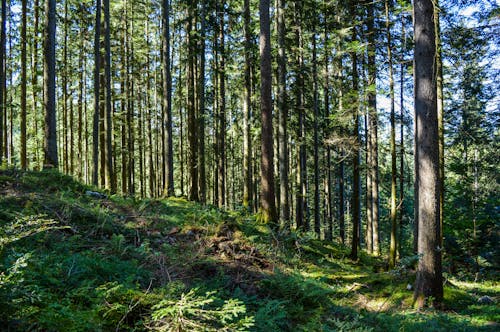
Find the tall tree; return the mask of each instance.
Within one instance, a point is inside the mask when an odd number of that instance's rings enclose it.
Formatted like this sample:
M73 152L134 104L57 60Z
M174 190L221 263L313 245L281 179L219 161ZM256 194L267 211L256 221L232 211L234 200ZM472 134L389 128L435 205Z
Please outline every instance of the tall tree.
M55 0L46 0L45 13L46 17L45 21L44 56L44 95L45 117L45 129L44 152L45 156L44 167L50 167L58 168L57 128L56 117L56 89L55 68L56 56L55 52L56 32L56 4Z
M378 159L378 117L376 99L376 47L375 43L376 39L375 16L375 2L370 2L368 9L367 30L368 28L368 93L369 133L369 162L368 169L370 180L370 188L366 188L372 192L369 196L371 200L370 204L371 212L367 215L371 217L373 253L380 256L379 225L379 182Z
M189 199L195 201L199 201L198 192L198 162L197 129L195 98L195 35L194 31L195 27L194 9L197 2L191 2L188 4L187 31L188 61L188 103L187 107L188 115L188 130L189 152L188 165L190 180Z
M94 102L93 125L93 130L92 134L93 140L93 155L92 161L93 166L92 181L93 185L98 186L99 154L99 126L100 118L99 114L100 98L100 83L99 79L100 69L100 40L101 18L101 0L96 0L96 8L94 32Z
M275 203L273 164L273 143L272 120L272 98L271 94L272 84L271 52L270 35L270 16L269 12L270 8L270 0L260 0L259 8L260 26L260 61L261 83L261 167L261 212L263 220L271 225L276 226L278 219Z
M314 162L314 229L317 237L321 238L321 222L320 199L320 174L319 167L320 169L319 160L319 107L317 61L317 47L316 22L313 23L312 46L312 58L313 98L314 124L313 140L314 144L313 156ZM313 10L313 20L316 16Z
M391 186L390 209L391 232L390 237L389 268L394 268L396 262L397 248L397 222L396 217L397 209L396 205L397 201L396 186L397 170L396 161L396 143L395 134L396 130L395 123L395 104L394 81L393 67L392 46L391 26L390 19L390 7L389 0L385 0L385 22L387 45L387 53L389 72L389 83L390 105L390 126L391 124L390 137L391 163Z
M287 124L288 116L286 85L286 60L285 39L286 35L285 18L285 0L278 0L277 9L278 50L278 89L277 100L279 116L279 150L280 204L280 217L286 228L289 227L290 214L289 193L289 179L288 175L289 171L288 146Z
M306 134L305 125L306 119L305 112L304 89L304 51L302 25L302 17L303 5L301 0L296 0L294 3L295 35L297 51L296 68L296 85L295 89L296 95L296 105L298 113L297 142L298 151L297 172L296 205L296 222L297 228L308 230L309 226L306 214L307 208L307 167L306 144Z
M253 196L252 155L252 140L250 131L252 102L251 98L252 92L251 71L252 67L252 40L250 28L250 0L244 0L244 27L245 49L244 51L245 57L244 75L245 85L243 113L243 179L243 206L250 210L252 209L253 204L252 200Z
M1 3L2 6L1 11L0 36L0 164L2 163L3 153L4 149L5 149L3 137L4 137L4 118L6 113L4 100L6 87L6 74L5 70L6 52L6 15L7 7L6 0L2 0Z
M206 34L206 0L201 0L201 20L199 44L199 63L198 96L199 109L198 113L199 129L198 127L199 139L199 149L198 153L199 157L199 191L200 201L205 204L206 200L207 188L205 150L205 99L205 69L206 59L205 52L206 48L205 44Z
M432 0L414 0L414 49L415 109L416 129L415 134L416 154L415 158L416 172L416 203L418 230L418 254L421 255L418 264L415 286L414 299L417 307L423 307L428 299L432 297L433 305L440 305L443 299L443 291L441 257L440 236L440 206L439 202L440 192L439 169L439 143L437 109L436 62L436 43L434 15L434 5Z
M116 181L114 173L112 143L112 103L111 99L112 95L111 82L111 48L110 37L111 33L110 18L110 0L104 0L103 4L104 6L104 18L105 40L105 54L104 58L105 66L105 92L106 136L106 155L107 177L107 182L112 193L116 192Z
M163 96L162 127L162 149L163 165L162 170L164 190L164 194L168 196L174 196L174 178L173 155L172 121L172 83L170 57L170 13L169 0L162 0L162 40L163 50L162 54L163 76Z
M218 21L219 25L218 32L219 36L218 45L219 48L217 52L219 56L218 63L218 98L218 111L217 118L218 122L217 149L218 154L217 158L218 184L218 201L219 207L225 207L227 203L226 200L226 124L226 76L225 72L226 68L225 62L226 58L225 49L225 1L221 1L220 6L217 2Z
M352 198L352 240L350 257L354 260L358 259L359 236L359 229L361 209L360 194L360 148L359 129L360 125L359 114L359 90L358 59L357 50L355 49L351 51L352 73L352 88L351 105L354 123L353 131L354 141L354 150L352 158L353 179ZM351 17L355 23L351 33L351 40L354 44L357 40L356 15L356 5L355 1L351 0L350 5L350 11Z
M21 133L21 167L24 171L27 167L27 139L26 135L27 121L27 90L26 92L27 84L27 56L26 52L27 36L26 32L27 28L27 0L22 0L22 7L21 30L21 117L20 121Z

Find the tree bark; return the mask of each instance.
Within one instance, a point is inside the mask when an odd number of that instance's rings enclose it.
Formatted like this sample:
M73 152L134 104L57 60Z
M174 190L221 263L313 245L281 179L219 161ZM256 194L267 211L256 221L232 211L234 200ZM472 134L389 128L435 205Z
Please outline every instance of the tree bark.
M6 87L6 75L5 71L6 51L6 13L7 7L6 0L2 0L1 3L2 6L1 11L0 38L0 166L2 163L2 159L4 155L4 151L5 147L3 138L5 134L4 118L6 113L4 100Z
M396 159L396 144L395 135L396 131L395 122L395 104L394 81L393 67L392 46L390 16L389 0L385 0L385 12L386 20L385 24L387 43L387 54L389 70L389 83L390 105L390 123L391 127L390 136L391 164L391 187L390 210L391 231L390 236L389 265L390 270L396 265L397 250L397 222L396 218L397 211L396 202L397 204L396 183L397 174Z
M302 1L296 0L294 4L295 14L295 36L298 49L297 54L296 100L298 113L297 143L298 149L298 160L297 184L296 193L296 222L297 228L308 231L309 225L306 215L307 207L307 173L305 131L305 123L306 119L305 115L304 94L303 92L304 88L303 48L302 21Z
M58 168L57 132L56 113L55 73L55 52L56 20L56 5L55 0L47 0L45 8L46 15L45 26L44 53L44 94L45 120L44 161L44 168Z
M270 36L270 29L269 0L260 0L259 10L260 20L260 50L261 84L261 130L262 134L261 141L261 148L262 152L261 159L261 212L263 221L274 227L278 224L278 218L275 203L273 164L273 148L272 115L272 99L271 95L272 83L271 53Z
M172 121L172 84L170 58L170 13L169 0L162 0L162 24L163 28L162 32L163 44L162 60L163 72L163 101L162 124L162 139L163 143L162 154L164 166L162 168L164 191L165 196L174 196L174 178L173 155Z
M243 175L244 179L243 188L243 206L248 210L252 210L253 203L252 200L253 196L252 155L252 140L250 130L252 104L251 97L252 93L251 70L252 63L251 48L252 48L251 41L252 40L250 28L250 0L244 0L244 24L245 46L245 63L244 72L245 86L243 112L244 112L243 119Z
M205 82L205 70L206 58L205 54L206 48L205 44L206 34L206 0L201 0L201 27L199 43L199 55L200 59L199 64L198 95L199 106L198 117L199 126L198 130L199 136L199 144L198 142L199 149L198 153L199 157L199 194L200 202L206 203L207 187L205 152Z
M110 35L111 31L110 22L110 0L104 0L104 18L105 40L105 97L106 131L106 155L107 177L107 181L109 184L109 188L113 194L116 192L116 183L113 164L112 133L113 130L112 125L112 104L111 99L112 95L111 82L111 56Z
M197 127L195 103L195 67L195 56L193 27L194 15L194 10L195 4L191 3L188 6L187 31L188 59L188 106L187 104L188 112L188 131L189 151L188 166L190 177L189 199L193 201L199 201L198 192L198 176L197 133Z
M434 6L432 0L415 0L414 5L414 34L415 44L414 48L415 94L415 117L417 127L415 141L417 152L415 162L417 173L417 193L416 208L418 212L418 254L421 255L418 265L415 286L414 299L417 307L423 307L431 296L435 306L439 306L443 299L442 269L441 265L440 230L440 206L439 202L440 192L439 169L439 141L437 112L436 61L436 43L434 15Z
M225 26L224 22L225 18L224 9L224 2L223 0L217 11L219 15L219 31L218 29L219 36L218 49L219 61L218 72L219 76L218 81L219 92L218 115L218 164L217 168L218 174L218 204L220 208L226 207L226 150L226 96L225 83L226 79L225 70L225 31L224 33Z
M287 129L288 114L286 86L286 60L285 39L286 35L285 16L285 0L278 0L277 13L278 45L278 89L277 100L279 111L279 165L280 187L280 218L283 224L286 228L290 228L289 180L288 140Z
M313 154L314 164L314 228L316 235L320 240L321 236L321 222L320 199L320 183L319 160L319 104L318 89L317 58L317 53L316 28L315 23L313 23L312 48L312 59L313 97L314 123L314 130L313 134L314 144L314 150Z
M27 22L27 0L22 0L22 7L21 30L21 117L20 121L21 137L21 168L26 171L27 167L27 139L26 135L27 119L27 90L26 92L27 84L27 61L26 46L27 42L26 38Z
M379 236L379 181L378 158L378 117L376 99L376 35L377 31L374 24L375 16L375 3L371 2L369 6L368 21L367 20L368 30L368 83L369 87L368 100L369 117L370 121L369 128L370 139L371 145L369 170L371 179L371 198L373 238L373 250L374 254L379 256L381 254Z
M100 33L101 25L100 27L101 15L101 0L96 0L96 8L94 42L94 103L93 126L93 169L92 182L94 186L98 185L99 156L99 126L100 118L99 114L100 102L100 83L99 79L100 69Z
M352 87L353 95L351 104L354 121L353 135L355 142L353 157L352 159L353 175L352 206L352 239L350 256L352 260L357 260L358 256L359 238L360 208L361 210L360 201L360 151L359 128L359 104L358 106L359 83L358 70L357 68L358 58L355 50L351 52L352 70ZM352 1L350 5L351 15L352 19L356 17L356 10L354 1ZM355 26L353 28L351 37L353 42L357 40L357 30Z

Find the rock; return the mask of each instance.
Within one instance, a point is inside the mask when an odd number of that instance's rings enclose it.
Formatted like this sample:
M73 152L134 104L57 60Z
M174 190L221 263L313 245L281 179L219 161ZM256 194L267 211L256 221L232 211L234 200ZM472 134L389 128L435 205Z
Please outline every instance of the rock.
M487 296L483 296L479 298L477 302L480 304L494 304L495 302L491 297Z
M107 198L107 196L101 193L93 191L87 190L85 193L86 195L90 197L99 199L103 199Z

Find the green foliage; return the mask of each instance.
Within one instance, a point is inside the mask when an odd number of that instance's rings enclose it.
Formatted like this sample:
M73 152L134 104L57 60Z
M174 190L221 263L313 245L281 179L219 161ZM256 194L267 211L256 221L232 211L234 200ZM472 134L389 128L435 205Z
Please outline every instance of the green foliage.
M183 293L179 299L175 300L168 299L161 302L153 307L152 317L152 321L151 325L153 329L161 331L245 331L253 325L253 319L249 317L238 318L246 312L246 307L240 300L234 299L223 301L222 305L215 305L222 301L215 296L216 291L207 292L203 295L197 295L198 289L192 289L187 293Z
M288 233L273 233L267 225L256 223L254 218L243 214L222 212L212 207L202 207L181 199L143 200L113 196L100 200L87 197L80 185L52 172L11 174L6 178L0 176L0 187L9 186L10 194L0 198L2 213L0 238L3 248L0 253L0 326L10 330L63 331L140 331L148 329L164 330L207 331L366 331L374 330L404 331L495 330L487 325L498 320L498 310L495 305L479 305L477 299L482 295L498 298L498 287L494 283L471 284L455 281L445 286L445 305L451 310L443 312L431 311L416 314L410 308L413 293L405 287L414 278L411 267L417 257L402 258L397 273L375 273L382 264L380 259L361 254L361 259L355 263L346 258L349 249L341 245L315 239L312 234ZM43 185L60 177L64 188Z

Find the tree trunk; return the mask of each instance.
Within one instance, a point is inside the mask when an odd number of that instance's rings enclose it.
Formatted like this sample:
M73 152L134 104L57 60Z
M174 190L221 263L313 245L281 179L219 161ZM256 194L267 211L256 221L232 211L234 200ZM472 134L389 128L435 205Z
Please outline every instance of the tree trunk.
M205 54L206 48L205 44L206 34L206 5L205 0L201 0L201 29L199 43L199 55L200 59L199 64L198 95L199 107L198 117L199 125L198 131L199 135L199 144L198 142L199 149L198 153L199 157L199 190L200 202L206 203L207 187L205 152L205 83L206 85L205 76L205 70L206 58Z
M252 91L251 72L252 60L251 51L252 47L251 42L252 38L250 28L250 0L244 0L244 24L245 46L245 63L244 72L245 86L243 112L244 112L243 119L243 175L244 179L243 188L243 206L248 210L252 210L253 187L252 182L253 177L252 174L252 140L250 131L251 117L251 109L252 103L251 99Z
M92 182L94 186L98 185L99 154L99 126L100 118L99 114L100 104L100 82L99 78L100 70L100 33L101 25L100 27L101 15L101 0L96 0L96 9L94 43L94 104L93 127L93 171Z
M190 177L189 199L193 201L199 201L198 192L198 177L197 134L197 127L195 103L195 73L194 75L195 67L195 51L194 47L195 43L193 31L194 11L195 4L191 3L188 6L187 31L188 59L188 106L187 104L188 112L188 131L189 151L188 166Z
M105 86L105 97L106 131L106 153L107 181L112 194L116 192L116 185L113 162L112 135L113 128L112 127L112 106L111 97L112 93L111 84L111 58L110 35L110 0L104 0L104 18L105 40Z
M285 38L286 34L285 19L285 0L278 0L277 12L278 43L279 47L278 52L278 93L277 100L279 111L279 165L280 187L280 216L285 228L289 228L290 217L289 194L289 179L288 140L287 129L288 113L286 87L286 61Z
M219 15L219 40L218 44L219 48L218 52L219 56L219 63L218 72L219 76L218 83L219 89L218 130L218 168L217 166L218 173L218 196L219 194L218 203L220 208L226 207L226 167L225 169L226 161L226 142L225 144L226 136L226 112L225 83L226 79L225 74L225 38L224 31L225 27L224 20L224 0L217 11Z
M298 49L297 59L296 100L298 113L298 129L297 136L298 154L297 152L298 160L297 185L296 194L296 222L297 228L307 231L309 227L307 217L306 219L307 201L307 187L306 183L307 179L307 175L305 131L305 117L304 92L303 53L303 39L301 23L302 21L302 1L296 0L294 4L295 6L295 36Z
M0 38L0 166L2 163L2 159L4 155L4 151L5 147L3 138L5 134L4 118L6 113L4 100L6 89L5 60L6 62L6 13L7 7L6 0L2 0L1 3L2 6L1 11Z
M162 27L163 25L162 36L163 50L162 54L163 76L163 101L162 124L162 138L163 144L162 153L164 166L163 166L162 170L164 185L164 194L168 196L174 196L174 178L173 155L172 121L172 84L170 58L170 15L169 0L162 0Z
M260 0L259 10L260 20L260 50L261 84L261 130L262 134L261 141L262 146L261 165L261 212L263 221L274 227L278 224L278 218L275 203L273 164L273 143L272 120L272 99L271 95L272 83L271 53L270 36L270 29L269 0Z
M20 121L21 137L21 168L26 171L27 167L27 139L26 135L27 107L26 103L27 99L27 93L26 89L27 85L27 75L26 71L27 63L26 46L27 42L26 38L27 22L27 0L22 0L22 8L21 31L21 117Z
M390 236L389 267L391 269L395 267L397 252L397 222L396 218L397 211L396 202L397 204L396 184L397 172L396 161L396 145L395 134L396 130L395 125L395 104L394 83L392 47L389 0L385 0L385 10L386 22L385 22L387 42L387 54L389 70L389 83L390 105L390 123L391 127L390 136L391 164L391 187L390 210L391 231Z
M368 30L368 87L369 91L368 96L368 103L370 124L371 162L369 168L372 185L371 188L372 192L371 196L372 200L371 206L372 210L373 244L373 250L374 254L379 256L381 254L379 236L379 181L378 158L378 117L376 101L376 35L377 31L374 24L375 16L375 3L371 2L369 6L368 21L367 20Z
M314 228L316 235L320 240L321 236L321 227L320 194L320 183L319 160L319 112L318 89L317 58L317 54L316 27L315 22L313 27L312 44L312 62L313 70L312 68L313 88L313 98L314 120L314 134L313 132L314 140Z
M415 162L417 173L417 193L416 208L418 212L418 254L421 255L418 265L415 286L414 299L418 308L423 307L431 297L434 306L439 306L443 299L442 269L441 265L440 230L440 206L439 202L440 192L439 169L439 140L437 111L436 62L436 43L434 15L434 6L432 0L415 0L414 5L414 32L415 44L414 48L415 94L415 116L417 127L415 141L417 152Z
M44 168L58 168L57 132L56 113L56 106L55 102L56 98L55 83L55 46L56 24L56 5L55 0L47 0L45 8L46 15L45 28L44 51L44 95L45 117L45 132L44 151L45 157L44 164Z
M350 258L356 261L358 257L359 235L360 211L360 168L359 166L360 160L359 119L358 92L359 88L358 84L358 73L357 64L358 60L356 51L351 51L352 71L352 84L353 96L351 105L354 121L353 135L355 140L355 149L352 160L353 174L352 206L352 238ZM351 1L351 17L354 18L356 17L355 3ZM356 41L357 37L357 31L356 27L353 27L352 32L352 42Z

